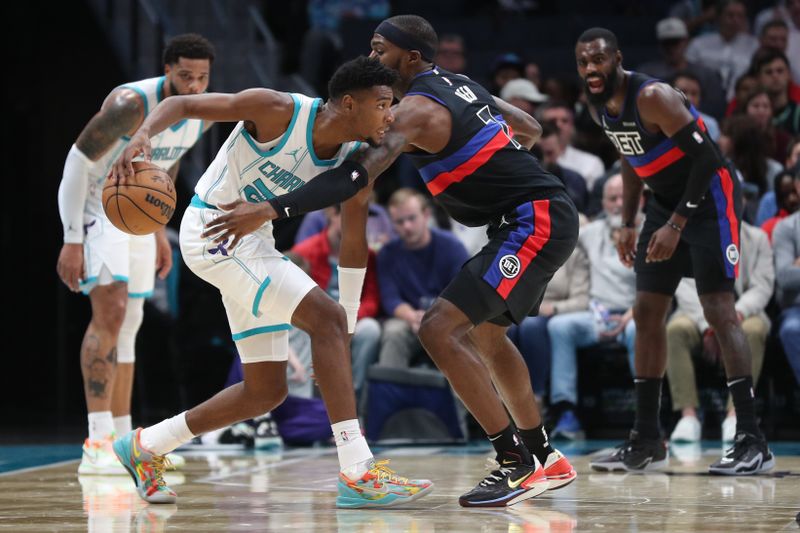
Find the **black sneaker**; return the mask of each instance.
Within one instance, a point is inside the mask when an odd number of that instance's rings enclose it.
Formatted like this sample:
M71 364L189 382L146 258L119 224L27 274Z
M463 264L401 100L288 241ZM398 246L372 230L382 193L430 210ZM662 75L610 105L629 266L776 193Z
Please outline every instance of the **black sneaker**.
M267 450L280 448L284 445L276 423L269 413L253 420L255 428L254 439L254 445L256 450Z
M534 465L525 465L520 463L504 461L505 465L500 465L499 469L494 471L485 478L473 489L459 498L459 504L464 507L505 507L536 496L547 490L549 483L542 467L538 460L534 460Z
M252 448L254 444L255 429L250 420L236 423L225 429L219 436L217 440L218 444L238 444L243 446L246 448Z
M616 448L610 454L598 457L590 462L591 468L598 471L620 471L639 472L660 470L668 466L668 451L666 443L661 439L648 439L640 438L637 431L632 430L628 440Z
M774 455L769 451L766 441L762 438L746 432L738 432L735 437L733 446L729 448L721 459L711 465L709 469L710 474L729 475L751 475L769 471L775 466Z

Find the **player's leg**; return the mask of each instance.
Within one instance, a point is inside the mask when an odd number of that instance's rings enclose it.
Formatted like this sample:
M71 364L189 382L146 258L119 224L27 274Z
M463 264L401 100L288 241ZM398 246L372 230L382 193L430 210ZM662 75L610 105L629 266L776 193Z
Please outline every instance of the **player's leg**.
M143 320L143 314L144 298L135 298L127 297L125 315L121 326L117 344L117 357L118 362L113 389L111 407L116 435L121 436L132 430L131 413L131 401L134 376L135 352L135 341L137 333Z
M537 495L546 490L549 484L539 461L534 458L521 440L493 387L487 368L475 352L469 333L473 328L473 322L456 305L443 298L438 298L425 314L419 332L420 340L436 365L442 371L461 400L483 428L496 451L499 468L490 474L473 489L460 497L459 502L462 506L507 506ZM524 373L531 403L535 405L526 367ZM463 269L459 276L468 276Z
M469 339L475 351L489 370L492 380L517 427L523 443L542 465L549 484L550 490L564 486L573 481L577 475L567 459L550 445L541 417L530 379L529 370L520 352L506 334L508 327L486 322L472 329L469 334Z

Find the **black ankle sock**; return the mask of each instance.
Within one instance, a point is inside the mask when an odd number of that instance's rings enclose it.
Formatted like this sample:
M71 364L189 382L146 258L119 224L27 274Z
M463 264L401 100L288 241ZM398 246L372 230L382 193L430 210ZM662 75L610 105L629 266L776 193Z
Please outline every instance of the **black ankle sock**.
M753 381L751 375L728 379L728 387L732 397L737 419L737 431L744 431L752 434L758 437L762 436L757 423L755 412L753 388Z
M661 438L659 418L662 378L634 378L636 401L636 413L634 426L634 430L638 432L639 436L648 439L657 439Z
M493 435L487 435L497 453L498 461L502 461L502 459L510 460L528 465L533 464L533 459L528 449L522 441L513 426L510 425L501 432Z
M536 456L543 467L548 457L554 450L550 444L548 437L543 424L531 429L519 429L518 432L524 444L532 454Z

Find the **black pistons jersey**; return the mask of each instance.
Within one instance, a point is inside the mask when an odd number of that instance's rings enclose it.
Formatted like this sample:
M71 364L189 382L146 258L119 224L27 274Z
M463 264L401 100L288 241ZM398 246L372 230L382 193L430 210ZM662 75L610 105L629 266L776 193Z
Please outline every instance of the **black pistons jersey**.
M600 123L606 134L617 150L627 161L636 173L653 192L655 199L665 208L673 210L680 201L685 191L692 166L692 160L668 137L661 132L651 133L642 126L637 107L637 98L644 87L660 80L635 72L630 72L625 101L620 115L615 117L609 115L605 107L598 111ZM706 131L706 127L699 113L684 96L684 104L692 115L702 131ZM698 207L698 212L703 212L713 208L713 195L706 194ZM710 146L718 156L720 172L728 173L718 147L712 142ZM730 182L730 174L726 179Z
M407 154L417 168L428 189L454 219L467 226L479 226L489 223L522 204L564 187L560 180L543 169L536 158L516 141L489 93L482 86L466 77L435 67L417 75L412 81L406 96L419 95L425 96L448 108L452 118L451 138L443 150L436 154L413 152Z

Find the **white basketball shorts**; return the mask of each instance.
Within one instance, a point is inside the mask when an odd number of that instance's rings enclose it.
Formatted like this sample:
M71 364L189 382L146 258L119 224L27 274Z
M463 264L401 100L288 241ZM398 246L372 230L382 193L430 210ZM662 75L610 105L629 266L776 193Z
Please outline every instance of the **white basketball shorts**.
M154 235L135 236L125 233L113 226L105 216L84 214L84 256L85 278L79 283L83 294L89 294L93 288L99 285L107 285L116 281L122 281L128 283L128 296L132 298L145 298L151 296L154 288L156 269L156 243Z
M226 241L219 245L210 239L201 237L205 224L223 212L209 207L199 207L199 199L195 198L183 215L180 232L180 245L184 261L194 273L220 290L234 340L242 362L283 361L288 360L288 333L292 316L300 302L316 284L307 274L275 249L270 225L242 238L235 250L228 250Z

